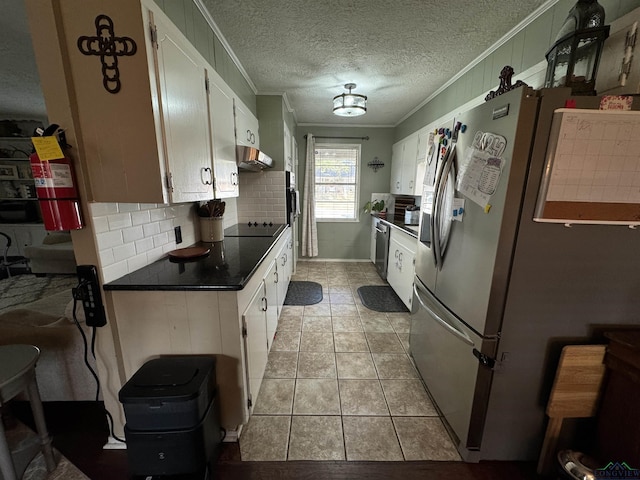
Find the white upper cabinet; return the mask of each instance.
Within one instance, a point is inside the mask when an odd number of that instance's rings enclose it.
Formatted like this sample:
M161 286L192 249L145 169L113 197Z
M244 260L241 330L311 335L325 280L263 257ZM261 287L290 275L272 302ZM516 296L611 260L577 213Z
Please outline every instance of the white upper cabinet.
M234 100L232 91L215 71L208 70L209 115L212 138L213 160L214 193L216 198L224 198L235 197L239 196L238 170L236 160L236 151L234 127Z
M192 47L173 24L162 20L160 16L151 14L150 18L155 26L156 48L155 60L156 73L158 80L164 146L167 164L168 187L171 201L176 203L209 199L212 195L211 151L210 146L205 70L204 66L194 53Z
M237 98L234 99L235 117L235 132L237 144L250 147L259 148L260 144L259 133L259 124L258 120L248 108Z
M284 123L283 133L284 149L284 153L285 171L293 171L293 155L292 136L290 131L286 123Z
M45 23L52 20L44 14L43 23L59 37L53 40L60 50L57 54L49 48L52 41L43 35L34 37L35 52L47 60L40 63L41 75L45 75L65 93L57 95L50 89L45 94L50 117L68 131L67 136L79 165L80 181L86 185L87 200L93 202L149 203L187 202L238 195L232 92L216 73L214 69L152 0L111 0L107 2L88 2L84 0L67 0L59 3L53 26ZM206 77L219 89L211 88L212 94L207 94ZM225 103L224 108L211 110L210 106ZM107 49L118 47L117 56Z
M392 164L391 169L390 192L393 194L398 194L415 195L416 188L416 170L418 151L418 135L414 134L393 145L392 150Z

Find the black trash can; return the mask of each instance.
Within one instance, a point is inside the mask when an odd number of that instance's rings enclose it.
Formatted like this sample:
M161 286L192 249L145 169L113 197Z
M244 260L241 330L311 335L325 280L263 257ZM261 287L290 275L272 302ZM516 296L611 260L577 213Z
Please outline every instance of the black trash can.
M125 434L127 445L127 457L131 474L144 476L161 475L182 475L206 471L217 453L221 442L221 431L216 390L215 357L199 355L184 356L165 356L146 362L119 391L119 400L123 405L126 419Z

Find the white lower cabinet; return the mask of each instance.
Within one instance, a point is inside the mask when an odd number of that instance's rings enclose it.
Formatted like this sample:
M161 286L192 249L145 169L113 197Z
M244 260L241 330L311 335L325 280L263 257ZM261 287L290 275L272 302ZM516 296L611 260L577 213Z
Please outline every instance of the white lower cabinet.
M282 248L277 257L277 270L276 274L277 292L277 305L278 317L281 313L293 271L293 253L292 244L293 240L290 236L286 243Z
M266 333L266 337L268 349L270 350L274 340L280 311L279 306L279 275L277 269L277 265L278 257L271 264L264 279L265 291L265 311Z
M265 320L266 310L266 299L265 284L263 282L255 293L243 315L243 327L244 343L246 358L246 367L248 390L248 408L252 409L258 394L268 359L267 324Z
M406 234L395 228L393 228L390 235L387 280L390 285L408 308L411 309L413 293L413 284L415 267L416 247L417 239L408 234Z
M221 413L221 426L231 432L248 421L260 388L279 315L278 283L289 276L278 274L282 253L287 253L292 231L288 229L271 250L242 290L232 291L105 291L108 307L113 307L113 317L109 318L117 326L114 330L121 355L123 382L129 378L147 361L160 355L215 354L217 359L216 369Z

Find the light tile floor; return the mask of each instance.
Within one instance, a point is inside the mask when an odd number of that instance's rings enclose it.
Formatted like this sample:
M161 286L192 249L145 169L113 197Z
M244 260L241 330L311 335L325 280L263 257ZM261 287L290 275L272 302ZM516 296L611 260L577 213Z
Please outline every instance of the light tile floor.
M240 445L242 461L321 460L369 460L390 461L413 460L461 460L427 394L409 356L409 313L377 313L363 306L356 289L364 285L384 284L370 262L317 262L299 261L293 280L315 281L323 285L323 302L309 306L284 306L258 397L250 420L241 434Z

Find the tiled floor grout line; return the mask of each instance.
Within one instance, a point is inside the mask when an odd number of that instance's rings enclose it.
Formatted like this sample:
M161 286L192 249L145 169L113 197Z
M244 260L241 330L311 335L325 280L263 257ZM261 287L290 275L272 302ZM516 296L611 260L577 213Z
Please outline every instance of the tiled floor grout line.
M389 354L400 354L408 358L415 373L415 367L412 363L407 347L401 338L399 331L406 329L401 318L397 318L392 321L391 317L385 313L382 313L390 330L385 327L380 331L376 330L376 325L370 326L371 331L367 331L362 316L380 314L380 312L369 312L358 300L357 288L368 283L368 277L364 275L351 275L349 271L338 271L338 277L347 277L343 280L338 278L339 284L334 286L330 280L325 267L322 274L313 271L313 278L309 278L309 274L296 276L295 280L305 280L316 281L322 284L323 290L323 299L321 304L329 306L329 319L330 331L333 348L331 353L335 367L335 378L340 420L340 426L342 430L342 448L345 460L347 459L347 444L344 417L365 417L388 418L391 423L399 451L402 460L407 460L407 452L402 448L401 437L392 412L388 392L383 388L380 366L376 363L369 334L381 342L376 348L383 355L386 351L385 338L391 338L383 336L393 333L392 338L401 345L401 351L396 351L394 347L389 346ZM386 415L369 414L361 414L345 415L343 404L343 391L340 387L340 375L338 369L338 351L336 344L336 333L354 333L361 333L367 349L368 357L372 364L375 375L376 384L382 394L380 398L384 403L386 410ZM300 356L304 331L310 336L316 333L321 333L326 330L305 330L305 316L313 316L318 314L310 310L310 315L305 315L307 306L301 310L299 326L299 336L297 344L295 370L290 412L288 416L288 434L286 440L286 460L290 457L293 436L294 410L298 387L299 378ZM353 305L360 330L353 332L349 330L336 332L334 318L338 318L342 315L351 315L341 312L350 310L342 305ZM309 416L330 417L335 415L318 413L302 413L298 416ZM341 297L348 289L353 303L348 303L349 299ZM323 353L322 349L315 351L312 346L306 353ZM370 380L356 377L352 379L341 379L345 381L359 380L366 381ZM331 302L332 293L340 303ZM417 416L400 414L399 418ZM399 378L396 380L413 380L413 378ZM419 417L430 417L431 415L418 414ZM347 351L341 353L359 353L349 351L347 346ZM308 380L317 379L313 375ZM384 334L380 338L375 334ZM272 414L264 413L264 415L272 416ZM405 436L407 426L405 421Z

